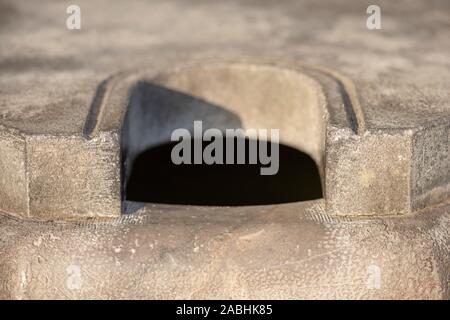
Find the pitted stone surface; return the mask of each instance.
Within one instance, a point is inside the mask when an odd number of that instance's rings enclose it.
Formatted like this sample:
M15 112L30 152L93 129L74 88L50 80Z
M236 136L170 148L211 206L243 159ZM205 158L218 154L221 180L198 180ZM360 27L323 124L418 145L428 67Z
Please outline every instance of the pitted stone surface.
M4 298L25 299L70 299L89 298L112 299L382 299L449 299L449 205L413 216L397 218L336 218L325 213L323 200L310 202L247 208L219 208L164 206L145 206L132 215L112 221L56 224L18 221L5 216L0 218L0 274L5 276L0 277L0 296Z
M1 113L2 123L31 132L77 132L82 128L86 113L98 84L110 75L121 70L160 65L169 57L183 59L188 55L216 56L222 53L238 54L242 53L287 56L339 70L354 80L367 114L369 129L398 128L411 128L432 123L437 119L450 116L448 84L450 80L449 44L448 37L449 4L447 0L419 1L380 1L376 3L382 8L382 30L371 31L366 28L366 9L371 1L286 1L281 5L265 1L216 1L212 4L207 2L175 1L136 1L125 9L120 1L77 1L83 14L81 31L70 31L65 28L66 8L68 4L64 2L42 1L38 3L2 0L2 20L0 52Z
M450 161L450 41L450 2L446 0L377 1L382 10L382 31L366 29L366 8L372 1L259 1L221 0L217 1L137 0L125 7L122 1L76 1L82 11L82 30L70 31L65 28L67 2L0 0L0 229L0 298L26 299L31 298L269 298L353 298L450 299L449 223ZM341 83L315 69L307 74L321 84L327 98L330 124L325 138L333 143L323 158L322 171L328 168L328 198L311 202L258 207L212 208L120 203L120 126L128 100L126 93L135 83L123 71L136 75L145 69L164 72L193 60L198 62L234 60L255 62L254 57L270 57L270 61L300 61L337 71L351 80L364 116L364 126L358 128L345 111ZM101 123L90 121L103 84L111 84L118 75L119 81L108 101L119 108L108 108ZM178 78L165 84L183 87ZM30 220L61 220L57 222L39 222ZM71 219L83 220L79 222L60 222Z
M78 31L65 29L66 3L47 1L36 3L3 0L0 54L0 122L5 128L1 135L0 151L8 156L0 160L6 174L0 182L3 210L17 215L45 219L62 217L117 216L120 212L120 164L115 160L120 151L111 149L105 155L79 154L78 159L94 159L91 163L73 162L73 174L61 175L60 180L46 183L40 178L30 181L32 177L50 175L52 170L40 174L39 159L28 152L28 141L35 141L34 135L65 137L70 141L93 137L99 132L89 131L102 117L110 119L97 127L113 136L121 129L116 123L122 119L128 86L122 94L112 88L110 96L102 98L109 103L104 114L95 113L95 107L105 83L116 81L110 75L115 75L121 85L121 72L142 69L164 72L193 59L198 62L220 63L229 60L255 62L245 56L272 56L271 61L304 61L311 65L321 65L327 70L337 70L351 79L365 119L359 122L338 99L346 99L346 89L313 71L308 72L325 87L329 111L346 108L346 112L330 112L330 124L352 121L346 125L358 134L346 146L329 148L325 153L337 155L329 160L322 171L331 170L329 176L341 180L325 181L328 192L327 206L332 213L343 215L402 214L445 201L450 193L448 124L450 120L449 93L450 74L448 70L450 51L448 21L450 9L447 1L422 2L418 1L396 2L382 1L378 4L382 9L382 30L368 30L365 26L367 1L341 1L337 4L331 1L288 1L276 6L266 1L217 1L213 4L181 1L136 1L124 11L120 2L78 2L82 12L82 29ZM83 182L77 177L75 163L85 169L85 178L95 170L91 180L99 178L99 194L88 195L95 181ZM349 132L330 131L328 141L339 140ZM361 177L352 177L352 161L357 161ZM347 160L336 158L348 147L352 148ZM56 198L65 199L66 206L50 203ZM114 100L118 101L121 108L110 110ZM73 205L85 199L87 205L78 207ZM68 151L57 151L51 160ZM79 151L90 149L88 141ZM106 193L109 200L99 204ZM55 190L43 191L52 184ZM105 164L117 168L109 171ZM78 191L77 181L84 187ZM65 183L75 187L66 189Z

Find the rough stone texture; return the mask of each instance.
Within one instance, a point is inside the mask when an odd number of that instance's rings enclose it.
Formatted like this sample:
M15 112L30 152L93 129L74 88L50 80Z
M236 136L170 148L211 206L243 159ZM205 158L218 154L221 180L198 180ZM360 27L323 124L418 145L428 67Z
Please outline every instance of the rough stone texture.
M95 216L119 216L121 211L120 184L120 163L119 158L120 150L117 134L102 134L88 141L81 137L32 136L27 139L29 193L30 197L30 215L36 218L52 219L57 218L83 218Z
M217 58L174 65L171 69L161 71L151 68L119 74L101 83L88 113L82 133L70 135L17 133L19 139L25 136L26 164L18 174L16 167L8 168L8 174L26 177L26 189L11 189L7 184L2 192L7 200L16 197L26 197L29 204L26 209L19 207L12 214L40 219L119 216L121 212L121 200L126 189L121 178L121 153L125 164L122 177L126 177L137 155L147 149L170 141L171 132L180 127L192 130L193 120L205 120L205 129L234 127L237 121L241 128L280 128L280 142L293 146L310 154L319 166L325 188L325 198L329 212L338 215L394 215L403 214L444 201L450 193L448 174L448 124L414 129L381 130L371 131L366 128L365 111L360 104L352 82L335 71L294 61L261 58L231 59ZM6 200L5 211L11 205ZM25 196L12 194L23 192Z
M82 10L82 31L70 31L65 28L66 7L73 2L0 0L0 261L0 298L450 298L449 224L450 162L449 148L450 98L450 45L449 38L450 4L447 0L423 1L380 1L383 30L369 31L365 26L368 1L232 1L136 1L126 6L120 1L77 1ZM320 68L297 66L303 78L320 85L326 100L326 133L321 140L310 140L310 130L286 138L309 151L321 168L326 191L325 200L263 207L227 208L175 207L125 203L120 207L120 130L129 101L128 92L141 79L151 80L234 105L244 103L231 95L217 95L230 78L223 77L221 87L189 86L202 81L195 77L183 84L182 78L151 78L193 60L215 64L234 59L251 64L263 57L289 69L300 60ZM40 222L30 220L79 219L105 216L114 220L72 223ZM309 121L310 129L322 130L325 122ZM219 84L218 78L205 79L204 84ZM263 82L262 93L270 92L271 84ZM361 110L351 107L356 98ZM283 90L283 97L297 97Z
M133 214L112 221L57 224L19 221L4 216L0 218L0 297L16 299L78 299L83 298L120 299L124 298L147 299L309 299L450 299L449 251L450 209L448 205L405 218L342 218L330 216L325 212L323 200L309 202L257 207L216 208L148 205Z
M137 72L133 81L128 82L119 74L110 81L100 82L111 75L128 70L152 70L153 74L173 69L192 59L219 64L224 56L242 60L242 56L275 56L271 60L281 64L288 60L324 66L326 70L338 70L352 80L364 117L363 122L344 105L349 93L343 83L334 83L310 67L309 75L320 82L327 96L328 110L340 110L330 115L329 126L336 123L373 137L374 146L363 147L368 152L358 167L363 168L368 160L372 163L369 175L377 181L372 183L366 182L363 193L354 181L351 165L347 165L348 173L345 177L343 153L321 150L324 143L315 143L312 153L324 173L327 169L320 162L332 153L337 158L327 159L327 164L340 163L339 174L324 174L328 208L339 215L396 214L405 213L444 201L449 195L448 136L445 132L450 116L448 84L450 80L448 69L448 3L444 1L395 3L381 1L383 30L370 31L365 26L367 3L347 1L335 2L289 1L277 6L267 2L240 1L218 1L213 4L172 1L135 2L124 12L119 2L108 3L107 13L100 2L79 1L82 12L82 31L69 31L64 24L66 3L49 1L36 4L3 1L0 56L1 84L0 124L17 132L17 137L39 135L63 135L81 141L87 135L86 143L100 132L88 132L103 118L113 119L98 127L101 132L120 131L128 91L141 73ZM98 205L102 198L79 191L84 197L75 197L52 207L38 209L33 205L58 195L62 200L69 193L54 187L44 195L44 181L40 179L33 182L25 180L13 187L2 183L3 209L17 215L48 219L58 216L118 216L118 195L112 203L107 196L101 210ZM101 164L108 165L101 154L95 161L89 161L94 154L88 152L78 158L88 160L81 165L86 173L103 172L100 195L120 189L120 185L110 186L113 181L119 183L118 176L111 176ZM272 106L264 107L264 99L258 100L258 93L276 86L278 76L256 85L254 91L245 88L254 101L242 100L238 104L259 102L268 123ZM35 174L26 172L36 165L23 165L19 168L13 165L5 170L5 176L15 176L14 182ZM80 184L74 161L73 175L54 176L52 185ZM219 90L206 86L201 94L219 100L234 103L233 99L216 96ZM107 110L114 99L120 100L119 108L97 113L97 102L107 101ZM122 93L112 88L106 97L103 92L112 81L127 82ZM401 145L407 137L413 139L411 152L406 153L394 146ZM197 88L191 82L203 83L195 78L200 72L190 77L186 92L195 95ZM389 160L406 158L403 169L392 169ZM398 142L381 144L385 136L400 137ZM285 99L294 98L287 89L278 92ZM296 141L311 141L301 131ZM299 113L294 119L300 124L307 123ZM245 108L239 106L237 116L245 117ZM232 87L228 96L233 98L238 87ZM356 136L348 138L355 143L361 139ZM113 159L120 150L110 150ZM75 199L96 203L85 205ZM417 23L416 14L420 14L422 23ZM327 181L331 175L341 180ZM14 150L8 157L18 157ZM83 174L94 179L97 174ZM283 130L291 130L292 126L285 125ZM339 136L346 136L348 131L342 131ZM287 62L287 68L292 68L292 62ZM19 158L11 163L21 164ZM119 168L121 163L110 163ZM367 195L379 193L375 198ZM228 80L225 74L222 83Z
M418 130L413 137L412 148L413 148L412 163L413 164L411 181L412 187L412 205L414 209L425 207L428 203L434 203L447 199L450 191L450 125L448 122L443 124L439 124L433 127L422 130Z
M60 136L40 135L24 136L20 132L5 128L0 134L0 149L2 156L0 160L0 209L5 212L18 217L48 220L57 218L62 219L85 218L96 216L108 217L121 215L120 179L120 147L118 135L113 133L103 134L89 140L81 136Z
M361 136L343 136L340 131L329 132L328 141L334 141L328 143L326 169L327 177L326 194L327 208L329 212L341 215L358 215L403 214L411 212L411 153L411 136L407 134L372 134L368 133Z
M24 213L28 213L28 196L26 174L25 139L16 132L10 130L4 129L0 131L0 151L1 155L0 160L0 189L1 209L9 213L15 213L19 212Z

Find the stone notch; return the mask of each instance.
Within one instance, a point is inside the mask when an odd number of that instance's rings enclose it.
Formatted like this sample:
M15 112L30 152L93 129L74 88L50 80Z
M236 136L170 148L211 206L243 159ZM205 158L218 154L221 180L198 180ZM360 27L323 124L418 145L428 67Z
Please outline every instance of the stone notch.
M150 131L146 131L144 121L152 118L138 98L143 81L197 97L224 107L238 116L245 127L280 128L281 141L294 146L311 155L320 169L325 193L326 210L333 215L359 216L376 215L402 215L443 201L450 196L450 120L439 119L425 127L371 131L366 128L363 109L359 104L356 90L350 80L334 71L294 61L275 61L268 59L241 59L187 63L174 67L122 73L112 77L100 84L86 118L84 128L78 133L31 133L0 125L0 210L17 217L40 220L98 218L118 217L124 212L123 197L124 189L123 178L128 167L122 165L122 159L131 161L139 151L165 141L173 126L187 125L189 117L177 118L175 113L170 114L173 123L161 123ZM138 144L132 137L132 131L142 128L142 140ZM279 104L282 111L273 112L274 102Z

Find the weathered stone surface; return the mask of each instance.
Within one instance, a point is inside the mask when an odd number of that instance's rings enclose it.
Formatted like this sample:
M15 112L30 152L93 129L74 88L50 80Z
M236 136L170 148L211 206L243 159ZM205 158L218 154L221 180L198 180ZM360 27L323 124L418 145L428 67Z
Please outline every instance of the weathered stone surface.
M83 137L33 136L27 138L27 146L28 174L30 204L29 215L38 219L73 218L86 218L96 216L111 217L120 215L121 209L120 186L120 148L117 134L102 134L92 139L88 140Z
M362 136L350 136L337 130L329 133L328 139L327 160L326 198L328 211L340 215L389 215L404 214L412 212L411 177L412 156L411 145L411 135L407 133L382 133L375 134L367 133Z
M257 207L213 208L181 206L159 206L149 205L130 215L104 222L67 223L63 224L18 221L4 216L0 218L0 297L16 299L83 299L87 298L116 299L128 298L139 299L343 299L450 299L449 282L449 205L406 218L391 217L377 218L346 218L329 216L325 211L323 200L309 202Z
M413 209L419 209L425 207L430 204L437 203L449 198L450 190L450 125L448 121L442 124L438 124L432 127L424 128L420 128L414 132L412 140L412 175L411 180Z
M6 200L4 210L17 215L41 219L119 216L121 212L121 201L125 188L123 179L127 177L129 169L138 154L147 149L169 141L172 131L180 127L192 130L193 121L202 119L208 127L225 128L237 125L229 122L236 117L241 128L280 128L280 141L309 153L319 166L325 188L326 205L330 213L340 215L394 215L403 214L444 201L449 196L448 123L437 127L420 127L418 134L412 129L382 130L372 131L366 128L365 112L359 101L352 82L335 71L294 61L257 58L222 58L176 65L167 71L148 69L120 74L101 84L87 114L84 129L76 135L42 135L17 132L17 140L25 136L26 166L14 173L26 178L26 189L11 188L7 183L2 191L6 199L17 197L25 198L29 205L10 211ZM201 100L217 106L214 112L202 105ZM193 98L181 106L180 93ZM121 177L121 152L125 161L124 172ZM16 149L11 149L13 157L17 157ZM224 116L228 111L233 117ZM224 110L220 116L217 110Z
M366 9L370 1L252 1L136 1L125 9L122 1L77 1L82 11L82 31L70 31L65 28L66 3L50 1L0 1L0 298L355 298L450 299L449 223L450 167L450 82L449 1L377 1L382 9L382 31L366 29ZM122 152L132 158L134 153L165 140L174 125L186 125L196 113L181 117L174 111L159 114L170 118L170 123L159 122L158 130L148 131L145 98L149 84L175 90L218 105L235 116L218 118L196 108L213 126L241 123L245 127L280 126L283 142L309 153L319 166L325 191L325 199L309 202L257 207L215 208L155 205L123 202ZM131 139L137 126L145 132L141 140ZM127 109L137 111L137 117L127 117ZM193 103L192 111L201 103Z
M11 214L28 214L28 196L26 172L26 150L24 137L18 133L3 127L0 131L0 151L1 155L0 160L0 188L1 210L2 210Z

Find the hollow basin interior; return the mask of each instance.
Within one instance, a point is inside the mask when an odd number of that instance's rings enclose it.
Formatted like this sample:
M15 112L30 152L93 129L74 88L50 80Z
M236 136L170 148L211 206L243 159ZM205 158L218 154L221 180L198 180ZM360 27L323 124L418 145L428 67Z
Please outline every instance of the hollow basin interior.
M324 172L323 159L325 136L325 100L319 84L315 80L301 72L274 67L237 64L187 67L141 80L132 88L122 131L122 157L123 161L122 190L124 200L146 202L203 205L255 205L301 201L321 198ZM171 134L175 129L184 128L193 133L193 123L198 120L202 121L203 130L214 128L221 130L240 128L247 129L279 129L279 171L273 176L261 176L260 166L248 164L176 165L171 162L170 154L175 143L171 141ZM246 142L258 140L258 136L248 136Z

